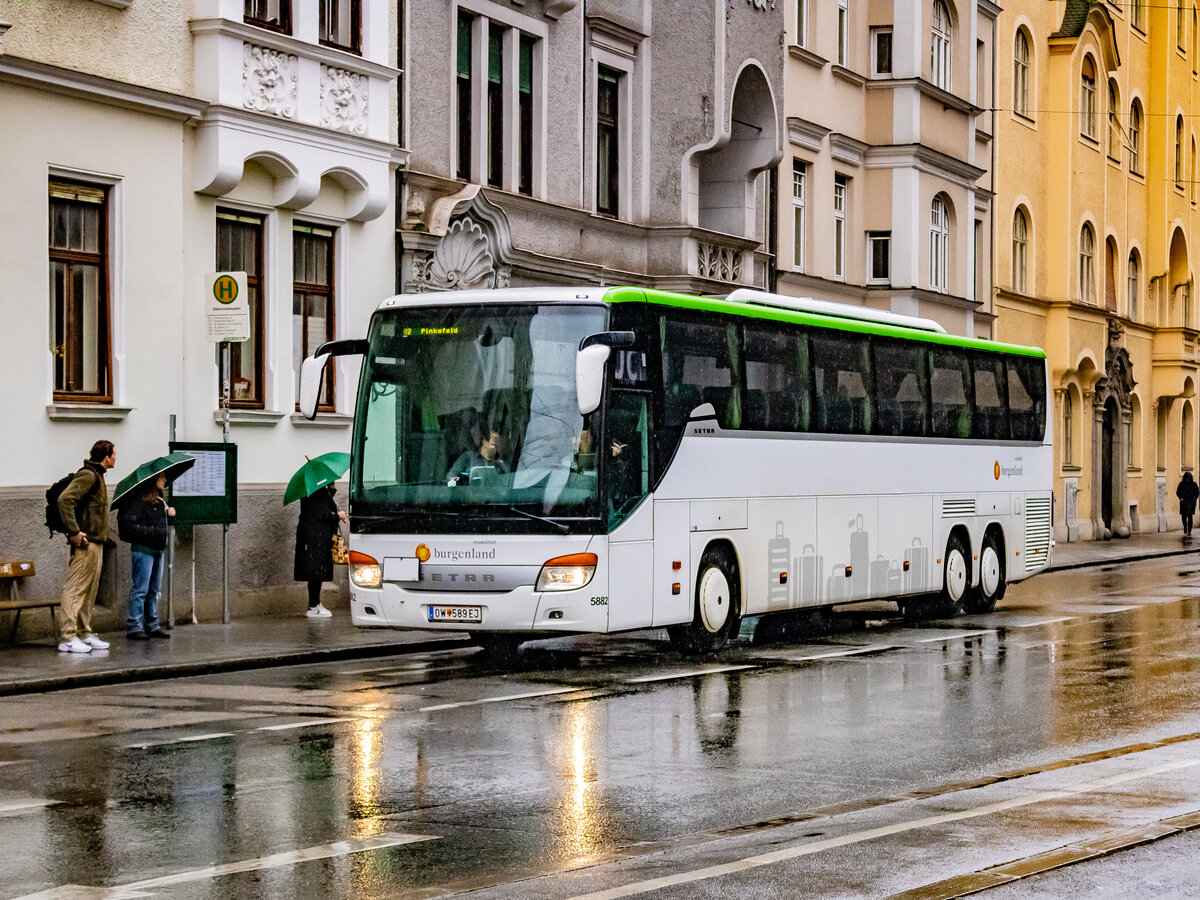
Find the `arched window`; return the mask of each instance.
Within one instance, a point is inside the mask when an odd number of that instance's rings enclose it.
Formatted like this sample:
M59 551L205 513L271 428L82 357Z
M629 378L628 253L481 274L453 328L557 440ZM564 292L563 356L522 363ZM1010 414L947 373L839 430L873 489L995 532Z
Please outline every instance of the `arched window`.
M1196 186L1197 178L1197 156L1196 141L1194 137L1191 140L1190 169L1190 189L1191 203L1195 206L1197 199L1197 190Z
M1015 211L1012 227L1012 286L1015 293L1025 293L1027 288L1028 229L1028 220L1024 210L1019 208Z
M1139 310L1140 290L1140 264L1137 250L1132 250L1129 256L1127 264L1127 283L1128 315L1131 320L1137 320Z
M1081 69L1080 90L1080 130L1081 134L1094 140L1096 136L1096 70L1093 58L1089 55L1084 57Z
M1177 117L1175 135L1174 180L1177 188L1182 189L1183 175L1183 164L1182 160L1183 142L1183 120L1181 115Z
M1085 223L1081 231L1079 245L1079 300L1084 303L1095 304L1095 235L1091 225Z
M1112 238L1106 238L1105 243L1105 308L1115 312L1117 308L1116 277L1116 244Z
M1062 448L1062 465L1067 466L1074 465L1074 403L1072 391L1069 387L1064 393L1063 404L1063 418L1062 427L1063 431Z
M1029 119L1029 85L1030 63L1030 42L1025 28L1018 28L1014 42L1013 59L1013 111Z
M931 290L947 294L949 289L949 209L945 199L940 195L934 198L931 209L930 246L930 272L929 277Z
M1129 168L1131 173L1141 174L1140 140L1142 125L1142 116L1140 102L1135 99L1131 105L1129 119Z
M1131 394L1130 398L1131 404L1131 415L1127 433L1128 465L1129 469L1137 469L1141 467L1142 458L1141 445L1141 404L1136 394Z
M949 11L944 0L934 0L931 33L931 79L934 85L948 91L952 89L951 47L952 35L952 26Z
M1107 115L1108 127L1107 154L1113 160L1120 160L1121 130L1119 122L1119 92L1115 81L1110 80L1108 86L1108 102Z
M1194 444L1193 437L1195 426L1195 418L1190 401L1185 401L1183 407L1180 440L1180 452L1181 456L1180 463L1181 469L1190 470L1194 468L1193 449Z

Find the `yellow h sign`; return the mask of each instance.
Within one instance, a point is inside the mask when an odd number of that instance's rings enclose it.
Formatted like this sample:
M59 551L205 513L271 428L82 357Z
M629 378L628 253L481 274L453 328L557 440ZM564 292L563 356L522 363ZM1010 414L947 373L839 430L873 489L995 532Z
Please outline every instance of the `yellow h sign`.
M230 275L221 275L214 281L213 288L213 296L220 304L229 304L235 301L238 295L238 284L235 278Z

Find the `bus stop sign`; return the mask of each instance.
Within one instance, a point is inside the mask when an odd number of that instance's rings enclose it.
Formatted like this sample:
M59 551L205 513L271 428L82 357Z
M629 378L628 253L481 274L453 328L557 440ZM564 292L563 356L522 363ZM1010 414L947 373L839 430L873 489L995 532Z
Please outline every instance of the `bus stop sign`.
M206 274L206 329L208 339L214 343L247 341L250 336L250 319L246 272L224 272Z

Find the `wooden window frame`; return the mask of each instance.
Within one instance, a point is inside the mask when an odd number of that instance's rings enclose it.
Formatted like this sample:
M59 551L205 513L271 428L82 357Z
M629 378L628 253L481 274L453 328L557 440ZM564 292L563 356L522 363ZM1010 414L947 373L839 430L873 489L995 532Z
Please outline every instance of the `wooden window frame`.
M341 50L358 55L362 54L362 0L319 0L319 13L318 20L319 41L321 45ZM324 13L326 9L331 7L336 8L339 2L345 2L349 4L349 11L351 19L351 43L347 45L338 42L321 34L323 27L320 21L320 13Z
M264 288L264 246L266 234L266 220L264 216L239 210L219 207L216 213L218 224L222 219L249 226L256 223L258 230L258 239L255 252L254 270L246 269L247 281L247 291L255 291L258 299L257 308L250 309L251 333L249 340L255 342L255 378L254 383L257 387L257 396L240 400L235 397L231 388L230 407L244 409L264 409L266 396L264 355L265 351L265 314L266 300ZM241 362L231 354L230 382L234 380L234 365ZM220 374L218 370L218 398L221 397ZM223 270L218 258L214 269L219 272ZM214 259L219 251L220 240L218 236Z
M246 24L283 34L292 35L292 0L278 0L280 7L279 21L275 22L255 16L249 7L255 4L255 0L244 0L243 8L244 12L243 20Z
M598 65L596 77L596 189L595 200L597 213L615 217L620 214L620 106L621 80L624 73L608 66ZM602 163L607 164L607 179L608 203L601 204ZM600 134L605 134L608 139L608 152L602 160ZM612 111L605 110L603 102L611 92Z
M100 207L98 245L100 249L95 252L57 248L51 245L52 234L46 234L49 264L62 263L70 269L75 264L98 268L97 287L97 358L100 368L97 373L98 391L73 390L60 387L59 362L61 358L64 380L66 375L69 340L64 334L61 345L51 348L55 362L53 398L55 402L74 402L108 404L113 403L112 320L110 304L110 187L61 178L52 178L48 189L98 191L102 194L101 202L87 204ZM51 284L52 339L59 323L59 299L54 292ZM70 297L63 296L63 332L69 331L66 307L70 305ZM51 202L55 199L65 202L72 202L67 198L48 198L48 230L51 226ZM64 281L68 288L72 279L68 276ZM76 200L81 204L88 202Z
M793 159L792 188L793 223L793 271L805 272L807 259L807 194L809 164L801 160Z
M336 333L336 256L337 228L297 221L293 226L293 261L299 258L295 251L296 243L300 235L307 235L327 242L327 268L325 284L297 280L294 261L293 266L293 319L296 315L295 302L296 294L319 295L325 297L326 321L326 333L323 341L334 340ZM318 396L317 411L322 412L336 412L336 365L327 364L323 374L324 385ZM309 316L307 307L302 301L300 314L301 320L301 355L296 364L314 352L317 347L310 347L308 342L309 330L307 324ZM298 400L295 408L299 410Z

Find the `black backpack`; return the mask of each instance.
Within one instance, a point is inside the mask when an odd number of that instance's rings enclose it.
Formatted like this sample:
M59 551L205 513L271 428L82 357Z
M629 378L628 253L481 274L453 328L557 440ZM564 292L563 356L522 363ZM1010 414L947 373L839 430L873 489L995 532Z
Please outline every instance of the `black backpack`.
M50 533L48 537L52 538L57 534L67 534L67 529L62 519L59 508L59 499L61 495L83 469L68 474L56 482L46 490L45 523ZM98 487L99 480L92 472L94 481L92 486L80 500L77 506L77 510L88 500Z

